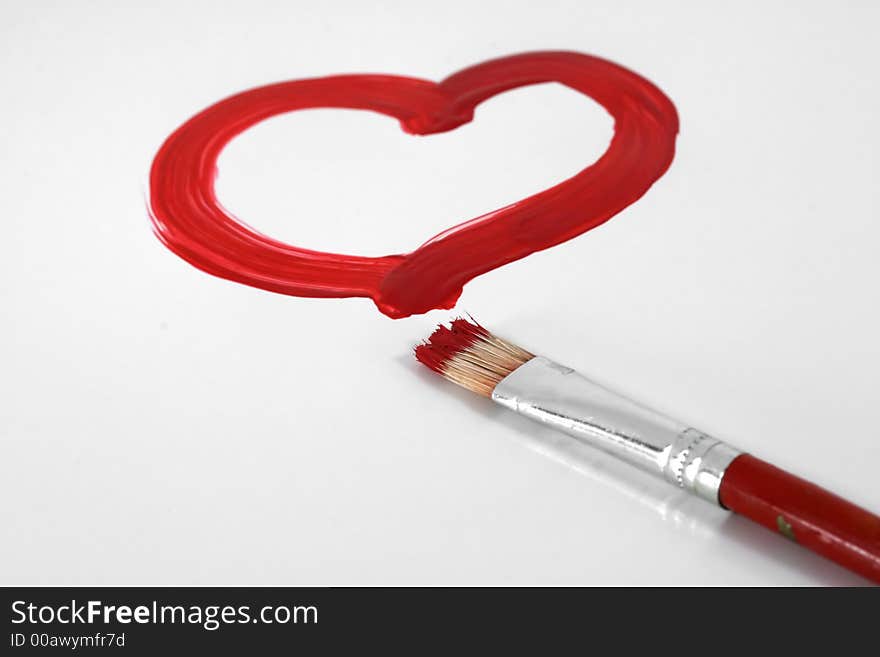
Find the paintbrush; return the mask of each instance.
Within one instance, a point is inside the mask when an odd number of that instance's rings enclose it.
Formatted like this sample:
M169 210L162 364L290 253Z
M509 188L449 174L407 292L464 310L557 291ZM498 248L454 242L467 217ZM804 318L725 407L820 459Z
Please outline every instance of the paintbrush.
M536 355L496 336L472 320L458 318L448 327L440 325L428 339L414 349L417 360L451 381L505 407L613 455L711 503L744 516L825 557L880 584L880 518L826 490L793 475L689 426L649 409L586 378L570 368Z

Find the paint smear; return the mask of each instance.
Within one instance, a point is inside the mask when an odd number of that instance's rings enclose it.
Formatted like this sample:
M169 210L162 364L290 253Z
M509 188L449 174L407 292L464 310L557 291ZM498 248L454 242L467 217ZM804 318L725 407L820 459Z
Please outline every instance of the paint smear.
M603 59L572 52L533 52L492 60L463 70L438 83L422 79L384 75L344 75L284 82L242 92L212 105L183 124L162 144L150 171L150 213L157 236L172 251L195 266L214 275L267 290L300 297L367 297L373 299L380 311L394 319L454 306L466 282L495 268L570 239L601 224L641 197L672 163L679 120L674 105L656 86L633 72ZM260 234L222 208L214 192L217 159L228 142L250 126L277 114L308 108L341 108L371 110L397 119L406 133L424 135L451 130L472 120L475 108L484 100L513 88L554 81L587 95L603 106L614 118L614 135L603 157L574 176L535 195L450 228L408 254L371 257L336 254L299 248ZM339 181L343 191L350 182Z

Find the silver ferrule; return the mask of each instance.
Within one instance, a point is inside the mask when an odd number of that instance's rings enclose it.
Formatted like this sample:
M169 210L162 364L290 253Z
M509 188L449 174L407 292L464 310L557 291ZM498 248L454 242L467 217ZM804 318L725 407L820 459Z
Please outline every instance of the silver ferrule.
M518 413L559 430L580 441L596 447L642 469L660 476L674 484L720 506L719 489L726 468L741 452L730 445L634 402L584 377L573 370L542 357L535 357L516 369L496 386L491 396L494 401Z

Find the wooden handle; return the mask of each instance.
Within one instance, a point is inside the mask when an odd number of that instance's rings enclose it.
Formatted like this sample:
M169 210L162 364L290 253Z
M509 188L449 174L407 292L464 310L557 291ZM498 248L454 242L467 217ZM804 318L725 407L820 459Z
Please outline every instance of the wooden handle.
M746 453L736 458L725 471L719 493L721 503L726 507L875 582L880 583L880 517L873 514L821 488Z

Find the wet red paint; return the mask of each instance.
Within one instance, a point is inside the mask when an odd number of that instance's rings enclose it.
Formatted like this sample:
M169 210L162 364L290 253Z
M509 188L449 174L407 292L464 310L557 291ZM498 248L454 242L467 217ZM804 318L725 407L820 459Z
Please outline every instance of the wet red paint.
M489 337L490 333L483 327L473 320L469 321L462 318L457 318L451 321L449 328L440 324L424 343L416 346L414 352L417 359L435 372L442 373L444 366L450 359L473 345L479 340Z
M192 264L212 274L279 293L310 297L370 297L387 316L396 318L454 306L466 282L487 271L572 238L603 223L641 197L666 170L673 159L678 120L673 103L654 85L635 73L603 59L571 52L535 52L496 59L462 70L440 82L386 75L347 75L283 82L246 91L214 104L187 121L166 140L155 157L150 174L150 209L156 233L166 246ZM598 161L564 182L508 206L450 228L407 255L365 257L318 252L286 244L254 231L222 209L214 192L217 159L225 145L242 131L271 116L305 108L351 108L375 111L398 119L406 132L423 135L451 130L472 120L475 107L485 100L509 89L546 82L558 82L596 100L615 118L615 132L608 149ZM357 182L340 181L340 187L348 192Z

